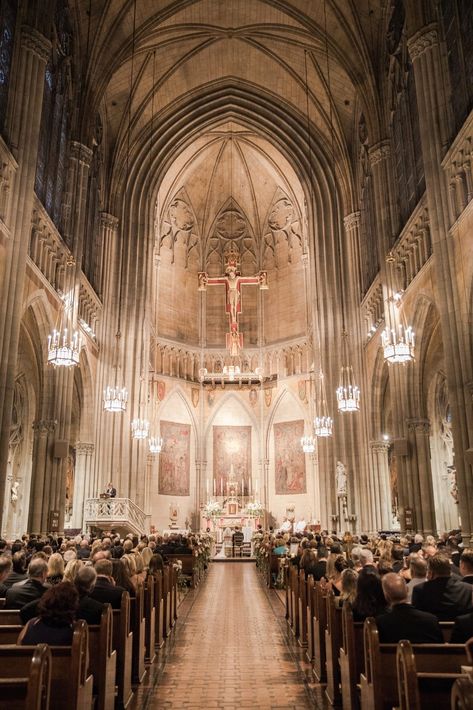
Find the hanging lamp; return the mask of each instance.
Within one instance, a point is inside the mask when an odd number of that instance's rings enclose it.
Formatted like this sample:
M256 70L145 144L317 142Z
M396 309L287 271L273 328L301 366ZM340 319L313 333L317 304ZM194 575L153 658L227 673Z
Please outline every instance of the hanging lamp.
M79 365L81 340L79 331L73 327L74 311L74 286L73 279L68 279L67 269L75 264L74 258L70 257L66 263L66 270L65 275L66 287L69 287L70 296L63 296L63 303L57 325L48 336L47 359L47 363L55 367L73 367ZM71 280L72 284L67 282Z
M320 438L326 438L332 436L333 430L333 421L329 414L327 405L324 377L322 369L319 374L316 397L316 415L314 419L314 427L315 435Z
M395 289L394 280L394 270L395 258L391 251L386 258L386 277L388 293L389 294L385 304L385 310L386 326L381 335L381 342L383 349L384 359L390 364L406 364L415 360L415 335L411 326L405 323L402 311L402 292Z
M303 436L300 440L302 448L304 453L311 454L315 452L315 440L313 436Z

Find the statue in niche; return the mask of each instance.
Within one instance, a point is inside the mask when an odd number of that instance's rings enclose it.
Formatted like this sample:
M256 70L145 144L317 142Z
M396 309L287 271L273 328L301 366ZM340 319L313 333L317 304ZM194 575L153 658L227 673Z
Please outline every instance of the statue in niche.
M456 505L459 501L458 496L458 490L456 474L456 469L454 465L447 465L447 480L449 487L449 492L453 499Z
M345 467L343 463L337 460L336 471L336 478L337 496L339 497L347 495L347 476Z
M12 483L10 491L10 499L12 504L14 504L18 501L19 497L20 480L16 480L12 482Z

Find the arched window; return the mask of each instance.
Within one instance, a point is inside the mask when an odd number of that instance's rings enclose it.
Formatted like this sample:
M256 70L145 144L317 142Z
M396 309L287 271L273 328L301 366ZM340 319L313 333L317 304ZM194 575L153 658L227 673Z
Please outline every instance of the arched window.
M473 3L469 0L441 0L439 7L442 30L446 46L450 76L451 96L451 104L453 108L455 127L455 134L459 130L473 106Z
M15 32L18 0L0 0L0 132L3 133L7 107L9 84Z
M394 5L387 34L387 49L390 56L389 67L389 77L390 125L395 179L397 187L398 206L401 228L404 226L422 195L425 189L424 170L421 147L417 99L413 67L409 55L404 30L405 14L402 0L397 0Z
M63 0L56 5L55 26L51 55L46 67L35 185L35 191L56 226L61 230L62 202L66 176L68 149L70 134L71 103L70 99L71 79L70 71L71 33L67 2Z

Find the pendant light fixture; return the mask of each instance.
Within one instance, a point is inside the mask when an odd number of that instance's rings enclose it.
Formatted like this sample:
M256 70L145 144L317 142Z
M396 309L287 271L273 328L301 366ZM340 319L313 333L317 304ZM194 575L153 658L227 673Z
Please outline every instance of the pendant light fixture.
M381 335L384 358L389 364L404 364L415 361L415 335L411 326L405 323L402 311L402 292L395 289L395 276L394 272L395 258L391 251L386 258L386 275L387 287L389 295L385 305L385 312L386 326Z
M320 361L320 371L315 386L315 407L314 430L316 436L323 438L331 436L333 429L333 421L329 413L327 404L324 377L321 361L322 360L321 333L320 322L316 327L318 346L318 354ZM309 158L310 194L312 199L312 160L311 137L311 130L309 100L307 50L305 50L305 81L306 101L307 127ZM317 275L317 260L316 258L314 271L315 289L315 304L317 319L319 321L319 294L320 292ZM305 444L311 447L313 442L306 441ZM301 444L304 449L303 437Z
M303 436L300 441L304 453L309 454L311 454L315 452L315 440L313 436Z
M74 295L75 291L73 275L68 275L69 267L74 267L75 261L71 255L66 262L65 276L66 294L63 298L63 303L57 325L48 336L48 347L47 362L55 367L71 367L78 366L79 362L81 342L79 330L75 329L73 324L74 318Z

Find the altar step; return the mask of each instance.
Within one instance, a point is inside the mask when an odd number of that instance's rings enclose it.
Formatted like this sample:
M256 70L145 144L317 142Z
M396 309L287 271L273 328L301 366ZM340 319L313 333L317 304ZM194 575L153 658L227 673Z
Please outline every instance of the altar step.
M252 563L256 562L256 557L229 557L227 558L219 557L212 558L212 562L219 563L243 563L252 562Z

